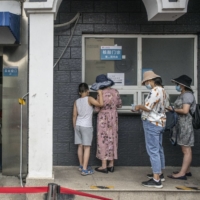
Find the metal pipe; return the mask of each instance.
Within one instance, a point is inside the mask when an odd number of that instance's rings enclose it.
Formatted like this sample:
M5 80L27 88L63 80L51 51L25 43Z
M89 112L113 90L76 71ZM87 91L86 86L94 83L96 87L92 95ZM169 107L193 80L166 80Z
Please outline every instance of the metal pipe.
M60 60L64 54L68 46L71 41L72 38L77 24L80 16L80 13L78 13L77 16L78 16L76 20L75 24L70 37L66 46L58 59L54 65L53 69L54 68L55 68Z
M80 13L77 13L73 19L68 22L61 24L57 24L53 26L56 28L61 27L69 25L74 22L78 17L79 19Z
M23 111L22 106L23 106L21 102L21 118L20 133L20 183L21 187L24 187L22 179L22 171L23 157L23 147L22 143L23 137L23 130L22 132L23 128L22 130L23 127L22 126L23 122L22 124L23 119L22 116L23 118L22 109ZM27 94L23 95L22 99L23 99L30 93L25 93Z
M60 186L54 183L49 183L48 185L48 189L47 200L57 200L58 199L58 195L56 195L60 193Z

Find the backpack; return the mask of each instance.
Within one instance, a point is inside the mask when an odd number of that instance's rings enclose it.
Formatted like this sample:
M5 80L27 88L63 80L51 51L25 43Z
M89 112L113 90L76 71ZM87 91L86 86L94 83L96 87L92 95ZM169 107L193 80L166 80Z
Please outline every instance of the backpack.
M196 104L196 108L194 113L192 114L190 110L190 115L191 115L193 119L192 120L193 128L196 129L200 129L200 104Z

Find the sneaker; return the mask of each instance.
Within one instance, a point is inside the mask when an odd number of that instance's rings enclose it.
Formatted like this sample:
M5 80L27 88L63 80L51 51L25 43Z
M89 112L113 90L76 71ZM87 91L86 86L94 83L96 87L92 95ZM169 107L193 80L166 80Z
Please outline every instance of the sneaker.
M143 186L148 187L162 188L163 186L161 180L158 181L160 182L157 182L153 179L148 180L150 181L142 182L142 184Z
M159 174L161 175L159 176L161 181L164 182L165 180L164 175L163 174ZM153 174L147 174L147 176L149 179L153 179Z
M88 175L94 174L94 171L92 169L88 170L86 170L82 169L81 175L85 176Z

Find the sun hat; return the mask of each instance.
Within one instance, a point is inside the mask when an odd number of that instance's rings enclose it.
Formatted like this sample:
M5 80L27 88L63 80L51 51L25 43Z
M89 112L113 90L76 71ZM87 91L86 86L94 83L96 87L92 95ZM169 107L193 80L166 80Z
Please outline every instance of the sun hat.
M144 72L143 76L142 85L145 85L145 81L154 79L155 78L160 77L160 76L156 74L152 71L148 71Z
M107 78L107 76L103 74L99 75L96 77L96 82L93 84L92 85L90 89L93 90L98 91L96 90L107 88L105 87L109 87L113 85L114 85L114 83L111 79Z
M184 86L185 87L191 90L193 89L190 87L192 82L192 79L188 76L186 75L182 75L179 77L171 80L172 82L177 83Z

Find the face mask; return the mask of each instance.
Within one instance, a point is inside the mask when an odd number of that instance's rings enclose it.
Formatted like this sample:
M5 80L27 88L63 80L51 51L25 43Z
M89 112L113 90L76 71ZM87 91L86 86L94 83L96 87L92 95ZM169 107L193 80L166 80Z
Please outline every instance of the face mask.
M147 89L151 90L152 88L153 87L149 84L147 85L145 85Z
M176 85L176 90L179 92L183 91L182 90L180 86L181 85Z

